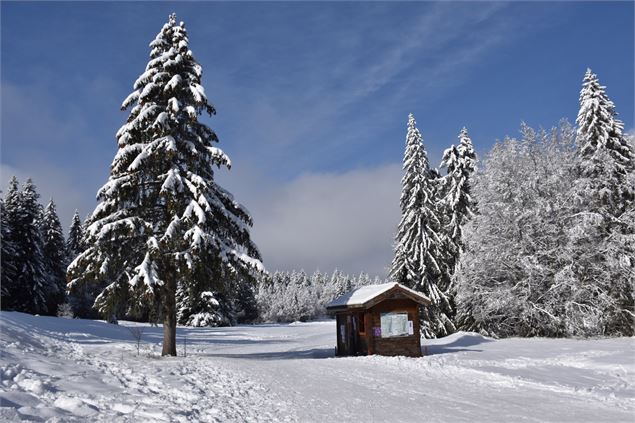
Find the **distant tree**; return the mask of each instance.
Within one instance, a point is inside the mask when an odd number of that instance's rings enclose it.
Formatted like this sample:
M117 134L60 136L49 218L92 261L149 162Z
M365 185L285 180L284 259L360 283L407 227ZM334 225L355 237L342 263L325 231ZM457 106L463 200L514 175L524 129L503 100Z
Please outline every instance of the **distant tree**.
M176 355L177 291L180 304L201 302L212 309L204 312L213 317L217 301L228 298L226 281L263 270L257 248L250 238L249 231L252 221L247 211L225 190L215 182L213 167L230 166L230 159L214 145L218 140L214 131L197 119L202 113L215 114L215 109L208 101L201 83L202 69L192 55L184 23L177 23L175 15L171 16L151 45L150 59L145 71L134 84L134 90L123 103L122 108L132 107L127 123L117 132L119 149L114 159L109 180L97 194L101 202L92 214L88 237L88 247L69 268L72 288L88 283L107 281L108 285L97 298L96 305L100 312L109 315L123 303L133 307L159 304L164 328L163 355ZM185 301L180 295L196 296Z
M74 260L78 256L85 250L84 242L85 235L83 225L79 215L78 211L76 210L73 216L71 225L69 231L69 235L66 244L66 254L70 261Z
M357 278L352 278L336 269L329 278L318 270L308 277L303 270L287 272L276 271L271 275L263 275L258 282L255 298L257 304L258 320L265 322L287 322L312 320L326 317L326 305L337 297L352 290L371 283L370 277L362 271ZM376 278L372 283L378 284L386 282Z
M422 319L422 334L428 338L446 335L456 330L449 316L452 312L447 292L437 285L444 273L443 236L436 197L436 189L423 144L422 136L417 128L415 118L411 113L409 117L403 168L405 173L402 179L402 192L400 202L402 216L395 240L395 253L390 272L391 277L404 285L422 292L432 300L432 304L424 308Z
M324 308L328 302L334 298L343 294L346 288L345 284L347 279L348 279L340 270L336 268L331 275L331 277L325 282L325 286L323 290L322 289L323 295L320 304L321 308Z
M304 270L299 271L301 272L293 272L294 276L293 281L294 285L295 308L294 313L297 318L296 320L305 321L312 319L315 315L315 303L316 297L314 293L314 288L310 279Z
M231 315L232 323L237 323L241 324L246 323L250 323L254 321L258 318L258 305L257 305L255 288L256 282L251 278L247 278L243 277L233 281L233 287L230 293L230 300L232 305L231 310Z
M39 196L31 179L28 179L24 185L22 190L16 197L13 193L11 199L5 205L15 228L13 236L15 248L15 261L16 275L12 285L15 290L12 296L13 309L33 314L47 312L47 298L53 289L46 278L42 239L38 225L41 209L38 200Z
M73 291L68 293L69 302L72 307L74 315L80 318L97 318L98 315L93 308L96 296L98 295L99 288L103 288L103 282L98 285L100 286L88 285L77 286ZM67 261L71 264L86 250L86 220L83 224L77 210L75 210L72 219L66 244Z
M0 293L1 297L0 306L3 310L12 309L14 304L16 269L15 265L16 253L14 237L19 193L17 180L14 176L10 182L5 200L0 201L0 245L1 249L0 264ZM5 202L9 203L9 211L5 210Z
M47 300L47 306L49 313L55 314L59 305L65 302L66 298L66 275L67 259L63 231L56 210L55 204L51 198L44 210L40 224L40 230L43 242L43 255L46 277L47 275L50 291Z
M71 319L75 317L74 314L71 304L67 302L65 302L58 307L57 312L57 317L65 318L69 318Z

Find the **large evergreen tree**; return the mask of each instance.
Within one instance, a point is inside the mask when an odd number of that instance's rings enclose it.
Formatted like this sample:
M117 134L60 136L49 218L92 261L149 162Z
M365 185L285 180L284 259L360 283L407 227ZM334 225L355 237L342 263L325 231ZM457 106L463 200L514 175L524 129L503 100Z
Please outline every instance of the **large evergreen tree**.
M159 304L164 328L163 355L176 355L177 289L194 292L224 291L224 282L238 274L247 274L262 267L258 250L250 239L249 231L252 221L246 210L215 182L213 166L230 166L229 158L213 144L219 140L213 130L197 120L202 113L215 114L215 109L208 101L201 83L202 70L190 50L185 26L172 15L151 44L150 60L145 71L134 84L134 90L123 103L122 108L133 107L127 122L117 133L119 149L112 164L110 178L97 194L101 202L94 211L88 231L88 247L69 268L72 277L71 288L92 281L108 281L108 285L95 301L101 313L110 313L124 302L134 305ZM201 298L211 305L216 297Z
M444 151L441 167L446 169L447 174L438 179L437 190L439 203L440 217L442 224L444 256L445 261L441 267L442 273L439 283L440 288L447 292L451 307L449 316L454 323L455 319L456 308L455 299L455 287L453 283L455 280L460 256L464 251L463 225L474 216L475 203L471 195L472 176L476 168L476 155L466 128L464 126L459 135L459 145L450 147Z
M574 201L572 213L576 218L570 220L568 251L577 258L569 267L570 276L578 281L578 285L568 297L567 310L570 315L579 317L577 326L582 326L586 334L612 334L633 335L634 302L633 295L635 267L635 243L632 220L635 206L635 187L632 183L632 175L635 170L635 153L623 133L623 124L617 117L614 104L607 96L596 75L589 69L585 74L580 96L580 108L576 122L578 126L577 137L578 151L577 166L577 179L574 189Z
M421 134L417 128L414 117L411 113L409 117L403 168L405 173L402 179L402 191L400 202L402 214L395 240L395 254L389 274L394 280L423 293L432 300L432 304L424 309L422 320L422 334L428 338L445 335L454 331L454 326L448 316L452 311L446 291L438 286L444 273L443 240L441 223L438 217L438 206L435 193L434 178L430 169Z
M49 313L55 313L59 305L65 301L66 297L66 275L67 259L63 231L56 210L55 202L51 199L44 210L40 224L40 230L42 237L44 266L50 290L47 300L47 306Z
M15 261L16 275L13 282L14 291L12 302L15 310L34 314L48 312L47 299L52 287L46 277L43 253L43 245L38 223L40 218L41 208L37 200L39 196L32 181L28 178L17 198L17 205L12 202L7 204L14 226L13 238L15 247Z
M578 167L580 175L580 194L584 196L583 201L596 211L601 211L614 216L619 216L632 204L635 193L635 188L626 184L628 174L635 166L635 155L623 133L623 124L617 117L614 104L606 94L604 86L600 85L597 77L589 68L584 77L583 84L580 94L580 107L576 122L578 127L577 136L580 158Z
M459 135L459 147L452 146L444 151L441 167L447 169L447 175L443 178L442 197L442 207L446 218L445 227L450 246L450 269L454 273L454 267L463 248L464 242L462 232L462 226L474 215L475 203L471 195L471 179L476 167L476 155L466 128L463 128Z

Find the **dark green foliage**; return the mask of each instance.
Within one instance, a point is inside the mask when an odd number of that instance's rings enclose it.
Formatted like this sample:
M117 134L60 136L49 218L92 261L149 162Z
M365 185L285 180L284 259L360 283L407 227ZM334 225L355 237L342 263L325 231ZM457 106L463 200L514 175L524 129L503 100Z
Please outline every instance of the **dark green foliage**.
M395 253L390 272L391 278L395 281L423 293L431 299L432 305L423 308L421 325L423 337L432 338L452 333L455 329L450 317L452 313L451 303L444 282L449 280L445 247L446 242L440 217L440 206L437 196L437 173L431 171L423 144L422 138L412 113L409 117L403 168L402 191L400 200L401 218L395 240Z
M150 60L145 71L134 84L134 92L123 102L122 109L131 108L128 120L117 133L118 151L112 163L109 180L98 192L100 203L92 214L87 236L87 248L69 268L72 289L77 289L87 284L107 284L96 300L96 306L103 314L110 315L124 305L130 310L147 308L158 303L165 327L164 354L175 354L174 335L177 311L183 307L196 309L201 301L214 308L214 301L225 301L227 289L222 281L261 270L260 255L249 234L251 218L245 209L214 181L214 167L230 166L229 158L214 145L218 140L214 131L198 120L201 113L214 114L216 110L208 101L201 83L202 70L191 52L185 26L172 15L151 44ZM222 311L226 304L218 304Z
M14 282L16 277L15 256L16 252L14 236L17 217L18 198L19 194L17 178L13 177L10 182L6 197L6 201L9 205L9 212L5 208L5 200L0 201L0 213L1 237L0 241L1 251L0 262L1 266L0 271L0 291L1 297L0 306L3 310L12 309L13 305L13 296L16 290Z
M35 187L30 179L25 183L21 192L17 192L17 181L14 177L10 184L5 203L5 210L7 221L11 225L12 231L11 238L14 248L13 264L16 271L13 280L9 281L6 309L16 310L33 314L48 312L47 301L48 295L52 290L46 277L44 260L42 239L38 225L41 209Z
M47 307L50 314L56 313L59 305L65 302L66 298L66 273L67 259L65 242L60 222L56 210L55 204L52 199L44 210L40 225L40 231L42 236L43 246L43 254L45 271L49 284L50 290L47 301Z

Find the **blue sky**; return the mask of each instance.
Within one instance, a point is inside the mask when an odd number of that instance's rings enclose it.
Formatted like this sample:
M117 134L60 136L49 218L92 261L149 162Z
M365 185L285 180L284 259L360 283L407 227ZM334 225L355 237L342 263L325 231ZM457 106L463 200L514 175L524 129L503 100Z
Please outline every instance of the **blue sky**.
M354 273L364 270L380 275L390 261L392 238L398 219L399 182L407 113L414 112L433 166L438 164L442 150L454 142L461 127L467 125L478 152L483 156L497 138L517 134L520 121L549 127L563 117L575 121L581 79L588 66L598 73L628 130L634 126L634 11L632 2L430 3L317 3L295 2L257 3L1 3L2 185L14 172L20 177L33 176L44 198L55 197L64 226L77 208L83 216L94 208L96 190L105 182L116 147L114 133L128 116L118 108L147 62L149 44L173 10L187 24L191 48L204 69L203 83L219 114L208 120L234 164L231 172L222 172L217 176L255 216L254 236L270 269L300 267L330 271L335 267Z

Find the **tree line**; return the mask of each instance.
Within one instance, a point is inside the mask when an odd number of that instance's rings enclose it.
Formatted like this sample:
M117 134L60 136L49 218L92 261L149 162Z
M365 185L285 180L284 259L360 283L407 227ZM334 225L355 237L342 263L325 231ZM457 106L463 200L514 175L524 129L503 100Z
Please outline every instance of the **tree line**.
M411 114L409 118L401 196L402 218L396 235L395 254L390 274L396 280L429 296L433 304L423 309L422 334L427 337L443 336L458 330L476 331L491 336L633 336L635 265L635 146L632 138L625 133L614 106L594 73L587 69L580 94L580 106L575 128L565 121L548 131L521 124L519 139L508 137L497 143L478 165L465 128L461 133L459 146L445 150L441 167L446 169L445 176L429 166L421 135Z
M314 320L327 317L326 306L332 300L354 289L367 285L385 283L378 277L372 278L367 274L363 272L356 276L350 276L336 269L331 275L323 273L318 270L309 276L304 270L296 271L277 271L271 274L265 274L259 279L255 296L258 314L258 322L286 322Z
M15 175L10 181L4 199L0 199L1 242L1 309L12 310L36 314L57 315L55 314L75 315L81 317L96 317L89 296L78 293L74 295L66 295L66 267L83 249L83 229L81 220L77 212L73 216L68 239L65 239L53 198L44 207L38 202L39 196L35 185L30 178L21 187Z

